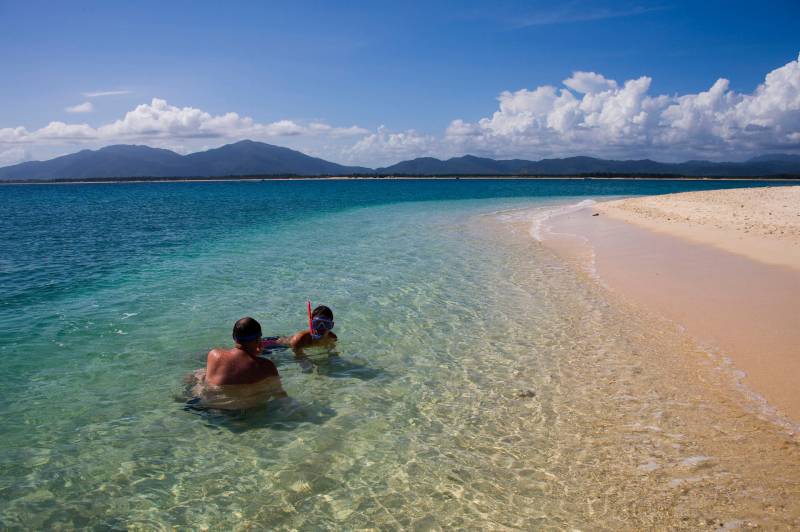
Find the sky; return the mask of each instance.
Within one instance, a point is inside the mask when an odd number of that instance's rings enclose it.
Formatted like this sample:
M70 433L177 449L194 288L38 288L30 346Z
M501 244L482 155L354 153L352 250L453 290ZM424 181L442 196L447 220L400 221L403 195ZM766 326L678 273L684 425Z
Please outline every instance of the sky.
M651 0L608 2L569 0L561 2L514 1L216 2L192 1L52 2L0 0L0 166L114 144L142 144L190 153L247 138L292 148L340 163L377 167L420 156L448 157L464 155L528 159L588 155L607 158L676 161L692 159L739 160L766 153L800 153L800 2L685 1Z

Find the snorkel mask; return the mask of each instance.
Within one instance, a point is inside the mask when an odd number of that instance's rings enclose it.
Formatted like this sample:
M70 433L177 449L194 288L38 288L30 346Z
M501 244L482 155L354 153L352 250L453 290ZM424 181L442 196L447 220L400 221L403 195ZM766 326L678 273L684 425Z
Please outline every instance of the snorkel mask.
M319 339L323 337L325 333L331 330L334 326L334 321L329 319L320 317L312 318L311 334L313 339Z
M307 303L308 316L309 320L309 329L312 339L316 340L320 339L329 331L334 327L334 321L324 317L312 317L311 304L310 299Z

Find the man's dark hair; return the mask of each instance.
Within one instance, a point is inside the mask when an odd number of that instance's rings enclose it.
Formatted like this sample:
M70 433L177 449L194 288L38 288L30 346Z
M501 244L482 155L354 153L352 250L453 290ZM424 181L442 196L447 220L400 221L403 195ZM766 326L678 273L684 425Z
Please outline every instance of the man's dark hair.
M258 321L251 317L245 317L238 320L233 327L233 339L238 342L246 342L255 340L262 334L262 330Z
M315 308L312 312L312 318L318 317L333 320L333 315L332 311L328 306L320 305Z

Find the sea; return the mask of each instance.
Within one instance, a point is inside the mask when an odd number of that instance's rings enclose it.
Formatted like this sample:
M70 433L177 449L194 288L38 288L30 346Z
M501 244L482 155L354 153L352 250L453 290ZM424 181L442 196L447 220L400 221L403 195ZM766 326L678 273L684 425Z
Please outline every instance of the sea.
M673 325L630 308L535 239L536 224L550 213L587 200L771 184L741 181L436 179L432 180L310 180L0 186L0 529L269 529L288 530L593 529L785 527L798 524L798 444L730 383L736 376ZM186 376L204 365L208 350L230 345L233 322L246 315L258 319L266 335L286 335L307 327L307 301L331 307L335 316L336 347L309 353L311 364L300 364L289 349L264 352L276 365L288 396L246 411L204 411L187 406Z

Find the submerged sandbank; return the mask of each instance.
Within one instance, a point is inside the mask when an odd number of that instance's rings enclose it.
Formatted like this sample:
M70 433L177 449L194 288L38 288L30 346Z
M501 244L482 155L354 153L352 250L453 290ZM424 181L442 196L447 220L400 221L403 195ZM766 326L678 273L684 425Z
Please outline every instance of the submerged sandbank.
M545 241L586 267L603 283L635 304L678 324L703 345L730 361L734 368L743 372L742 383L795 425L800 419L800 310L800 216L795 212L800 204L800 187L777 187L766 189L740 189L676 194L611 201L552 218L543 234Z

